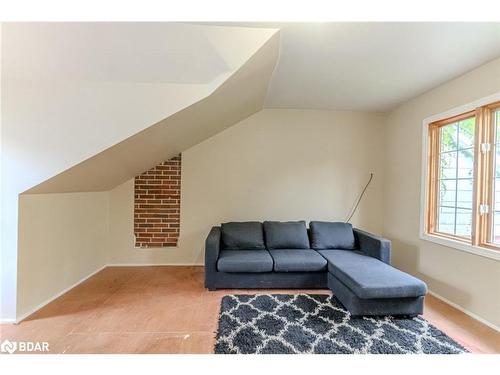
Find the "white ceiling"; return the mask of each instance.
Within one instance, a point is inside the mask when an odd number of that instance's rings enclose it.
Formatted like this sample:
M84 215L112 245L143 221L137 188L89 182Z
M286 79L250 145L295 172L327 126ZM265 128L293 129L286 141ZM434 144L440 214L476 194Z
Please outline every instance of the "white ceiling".
M166 23L162 24L138 23L8 23L2 25L2 59L1 84L2 94L2 145L2 160L7 160L6 169L11 190L21 193L36 185L38 192L88 191L109 189L166 159L234 124L263 108L269 82L279 54L279 32L264 28L236 28Z
M11 52L3 67L5 75L11 78L31 80L83 81L190 84L207 84L230 69L214 43L207 38L206 27L195 27L191 25L172 23L82 23L17 23L8 25L9 35L15 36L4 40L4 49Z
M279 34L274 30L267 30L267 39L257 51L248 56L245 62L222 80L217 87L204 97L160 121L102 151L24 192L29 193L43 193L97 191L109 190L147 170L160 162L168 159L235 124L257 112L262 110L269 81L278 58L279 50ZM238 55L243 56L242 50L238 53L236 46L246 49L255 43L242 43L241 36L235 38L234 43L226 38L226 43L233 44L232 50ZM261 40L262 35L246 35L246 41ZM86 142L78 142L75 147L76 149ZM24 95L19 101L23 104ZM235 32L228 34L234 37ZM15 168L17 175L20 169ZM253 29L246 32L252 34ZM56 138L60 143L62 138ZM58 151L56 155L62 155Z
M207 35L207 29L217 31L216 25L244 26L281 29L280 59L271 80L265 105L269 108L299 108L374 111L383 112L442 83L500 56L500 23L204 23L205 27L198 28L191 25L172 23L35 23L31 24L18 24L16 46L23 45L23 37L31 48L17 48L15 57L4 61L2 68L5 76L33 81L42 79L57 80L192 84L205 84L231 69L223 55L226 51L220 49ZM219 32L217 39L227 38L227 29Z
M281 29L281 43L280 58L271 81L265 107L276 108L302 108L371 111L383 112L391 109L403 102L489 61L500 56L500 23L251 23L232 24L259 27L275 27Z

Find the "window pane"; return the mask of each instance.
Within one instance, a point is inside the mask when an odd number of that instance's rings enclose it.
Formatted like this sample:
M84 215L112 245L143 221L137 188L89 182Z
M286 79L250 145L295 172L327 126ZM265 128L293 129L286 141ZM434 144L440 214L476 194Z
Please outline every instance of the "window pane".
M457 180L441 180L439 183L440 188L439 201L438 206L447 206L454 207L456 199L456 184Z
M496 211L494 212L493 227L493 237L492 242L496 244L500 244L500 211Z
M454 235L455 212L455 208L439 207L438 211L437 230L439 232Z
M468 209L457 209L456 216L456 224L455 235L459 236L470 237L472 229L472 210Z
M474 117L459 121L459 126L458 143L460 149L466 148L470 148L474 146L475 121Z
M471 237L472 229L473 187L475 127L475 118L470 118L442 126L440 130L439 165L437 215L436 229L438 232L462 237Z
M458 178L473 178L473 170L474 150L471 148L467 149L463 149L458 152Z
M473 179L465 179L463 180L458 180L457 183L458 190L457 195L457 207L462 208L472 209L473 193Z
M495 195L494 200L494 209L496 210L500 210L500 178L496 178L498 179L495 179L494 186Z
M497 110L495 113L494 119L495 123L497 137L496 138L496 143L500 143L500 137L498 137L498 136L500 129L500 110Z
M451 178L455 179L457 174L457 154L456 150L451 152L445 152L440 155L440 179L447 179Z
M495 178L500 178L500 163L498 162L500 159L500 147L498 146L496 146L495 164Z
M452 124L441 127L441 143L440 152L444 152L457 149L458 139L458 128L457 123Z
M494 127L496 130L495 137L496 137L494 168L494 178L491 182L493 185L494 196L493 197L493 205L492 209L493 213L493 219L491 225L492 225L491 232L491 241L496 244L500 244L500 112L498 109L494 114L493 119L495 122Z

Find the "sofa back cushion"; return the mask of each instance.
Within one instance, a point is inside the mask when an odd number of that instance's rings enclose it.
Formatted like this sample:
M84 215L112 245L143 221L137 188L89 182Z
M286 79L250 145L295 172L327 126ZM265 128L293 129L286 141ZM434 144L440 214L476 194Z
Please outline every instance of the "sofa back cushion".
M221 238L222 242L221 245L222 249L243 250L264 250L265 248L264 236L263 232L262 223L258 222L230 222L221 224Z
M268 249L308 249L310 246L305 221L289 222L265 221L264 224L264 229L266 241L266 245Z
M311 221L310 226L311 244L313 249L319 250L326 249L340 249L351 250L356 248L355 239L352 227L352 225L348 223L338 222L333 222Z

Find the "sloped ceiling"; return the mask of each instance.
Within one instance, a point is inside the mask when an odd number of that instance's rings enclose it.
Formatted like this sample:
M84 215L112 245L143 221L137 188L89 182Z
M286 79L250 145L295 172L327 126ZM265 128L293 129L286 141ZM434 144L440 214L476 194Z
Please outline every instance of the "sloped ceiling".
M391 110L403 102L467 72L500 56L500 23L448 22L423 23L419 22L365 22L285 23L270 22L252 23L239 22L235 23L217 23L226 26L259 28L264 27L279 28L281 35L280 58L272 78L265 106L269 108L294 108L383 112Z
M271 83L265 107L282 108L310 108L384 112L392 109L401 103L500 56L500 23L342 23L285 25L281 30L282 36L281 56ZM268 27L278 27L269 23Z
M20 78L37 81L42 79L57 81L67 80L121 82L196 84L210 83L216 76L229 70L229 66L212 43L207 43L206 27L202 29L182 24L168 23L32 23L7 25L7 32L12 27L16 38L5 38L6 52L15 51L15 59L10 58L5 61L4 69L10 78ZM30 48L11 48L10 43L26 46Z
M42 106L48 120L59 117L58 105L75 107L75 115L64 139L47 139L42 154L34 152L21 191L36 193L108 190L162 161L211 136L265 107L276 108L304 108L384 112L415 96L490 60L500 56L500 23L258 23L193 25L161 23L157 24L93 24L91 30L83 24L70 24L67 35L42 24L36 32L17 33L16 46L28 40L35 49L18 49L15 58L6 59L7 78L16 82L13 89L41 81L49 82L54 88L50 94L56 99L48 106L30 98L31 109ZM102 133L91 138L81 131L82 106L86 106L83 117L90 126L100 125ZM32 134L28 138L16 140L31 150L36 149L37 136ZM60 84L67 81L76 82L78 94L59 89ZM22 106L10 112L22 118L12 122L24 122ZM75 154L71 157L61 157L58 148ZM119 101L108 100L114 95L126 96ZM24 94L36 90L36 86L26 88ZM35 162L41 168L31 168ZM279 38L275 28L281 29ZM88 147L79 149L84 142Z
M225 63L226 72L220 74L210 82L210 90L203 96L184 108L151 125L94 155L29 189L24 193L41 193L95 191L103 191L111 189L150 168L158 163L175 155L262 109L267 92L269 82L279 54L279 33L275 30L262 30L258 39L243 29L228 33L224 28L214 27L203 31L205 36L215 47L216 53ZM250 56L248 46L252 47Z

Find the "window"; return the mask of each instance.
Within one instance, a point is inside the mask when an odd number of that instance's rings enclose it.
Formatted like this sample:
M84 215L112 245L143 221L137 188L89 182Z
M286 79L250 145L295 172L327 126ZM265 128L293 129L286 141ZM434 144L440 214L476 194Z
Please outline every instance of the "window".
M500 246L500 108L496 108L490 115L494 133L493 154L494 157L491 182L492 186L491 190L493 195L491 201L492 211L490 229L489 240L494 244Z
M471 116L464 119L440 126L439 130L440 146L438 162L439 173L438 178L437 227L435 231L461 237L470 238L472 230L472 199L474 152L475 117Z
M427 164L424 225L426 234L438 237L457 241L477 247L500 250L500 102L495 102L455 116L428 123L426 160Z

